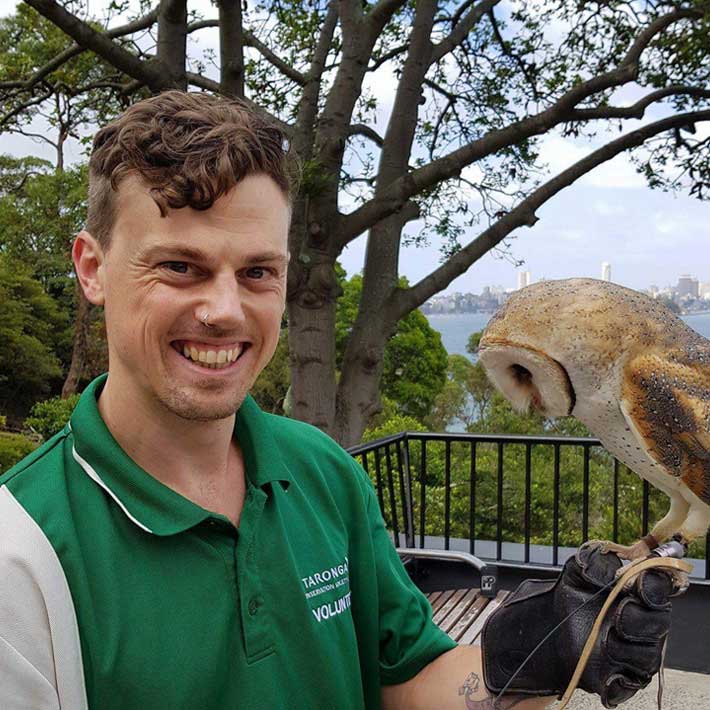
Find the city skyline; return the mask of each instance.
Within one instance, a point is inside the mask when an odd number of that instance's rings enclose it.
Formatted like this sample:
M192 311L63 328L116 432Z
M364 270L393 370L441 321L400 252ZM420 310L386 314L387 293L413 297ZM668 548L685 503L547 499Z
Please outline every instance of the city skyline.
M484 310L504 301L508 295L533 283L547 280L543 277L534 280L530 271L517 271L517 288L506 288L499 284L485 284L479 292L462 292L438 293L426 302L423 307L424 313L458 310ZM661 297L676 301L676 303L695 311L706 308L702 302L710 299L710 281L703 281L689 274L678 275L675 285L669 284L661 288L653 283L639 290L656 298ZM611 262L601 262L600 267L600 279L615 283L611 277Z

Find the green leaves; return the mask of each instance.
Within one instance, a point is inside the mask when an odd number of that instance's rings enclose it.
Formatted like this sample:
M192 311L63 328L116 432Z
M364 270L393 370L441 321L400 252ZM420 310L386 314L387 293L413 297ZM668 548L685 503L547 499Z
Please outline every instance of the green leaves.
M0 253L0 384L0 411L19 412L39 396L47 393L62 373L60 362L54 351L57 332L62 332L67 326L66 314L60 311L55 301L45 293L40 283L31 276L29 268Z

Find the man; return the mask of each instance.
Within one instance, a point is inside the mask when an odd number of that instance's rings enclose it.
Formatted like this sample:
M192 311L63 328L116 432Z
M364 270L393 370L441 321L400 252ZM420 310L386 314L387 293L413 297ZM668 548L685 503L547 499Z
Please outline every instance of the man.
M586 602L613 577L619 560L586 553L572 561L556 585L539 586L520 595L484 636L485 684L481 647L458 647L432 623L430 606L407 577L387 535L370 482L353 460L321 432L304 424L262 413L247 394L276 348L285 301L290 199L287 158L281 133L238 102L173 90L134 105L96 135L90 165L88 221L72 247L76 273L88 300L105 309L110 371L88 386L66 428L0 479L0 709L67 710L334 708L493 708L493 698L541 636L523 632L520 615L529 627L552 625L566 598ZM543 708L546 698L524 697L559 693L571 674L580 626L572 624L516 678L517 696L504 695L502 707ZM599 652L587 684L611 703L645 683L658 665L666 628L664 615L645 647L653 647L621 694L609 691L632 674L610 673Z

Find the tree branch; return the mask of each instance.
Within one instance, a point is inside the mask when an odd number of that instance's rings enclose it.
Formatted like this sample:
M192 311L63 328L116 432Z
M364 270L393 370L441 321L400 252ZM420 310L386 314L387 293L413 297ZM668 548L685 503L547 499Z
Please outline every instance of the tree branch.
M636 40L620 65L608 72L590 79L571 88L551 106L543 111L515 122L503 128L494 130L413 171L393 181L369 201L350 214L341 216L338 245L341 248L379 221L401 209L408 199L422 191L458 174L466 166L489 155L547 131L560 123L567 122L573 114L575 106L581 101L598 92L633 81L638 73L638 64L628 60L639 56L642 48L647 46L653 36L675 22L698 14L690 11L675 11L653 22Z
M431 63L434 64L449 53L463 41L477 23L501 1L499 0L483 0L469 9L449 34L434 47Z
M306 81L306 77L300 72L280 58L266 45L251 32L247 30L243 30L243 39L244 45L255 49L270 63L278 69L287 77L299 85L304 85ZM219 20L214 19L206 20L196 21L188 25L188 34L197 30L207 28L212 28L220 26Z
M535 190L514 208L417 284L408 289L401 289L396 292L390 305L396 319L401 318L435 294L448 286L454 279L462 274L478 259L497 245L515 229L522 226L531 226L537 221L536 210L559 192L596 167L624 152L641 145L647 140L660 133L695 122L710 121L710 110L685 113L662 119L624 135L594 151Z
M187 17L187 0L161 0L159 8L157 50L157 58L169 76L171 85L183 90L187 90L186 67Z
M369 12L367 16L372 25L380 28L384 27L394 14L402 7L406 4L406 0L380 0Z
M86 51L84 47L75 44L66 49L44 65L31 77L24 81L0 82L0 89L18 88L26 90L31 88L46 76L74 57ZM121 26L106 31L104 35L109 38L116 38L128 35L148 28L154 24L158 16L158 7L144 16Z
M53 0L24 0L28 4L53 23L76 41L78 45L95 53L129 76L142 82L155 92L172 87L169 78L169 74L162 65L142 61L116 43L104 33L96 31L88 24L66 10Z
M221 91L224 95L242 97L244 96L244 68L242 14L242 5L241 0L217 0L219 11L220 59L220 81Z
M496 39L504 55L508 56L515 61L531 89L535 100L539 100L539 95L536 84L529 71L529 67L521 57L511 51L509 46L502 36L493 10L491 9L488 14Z
M368 66L368 71L374 71L388 61L402 54L410 47L407 43L394 48L380 57Z
M602 106L597 108L577 109L570 113L570 120L577 121L600 119L631 118L642 119L647 108L653 103L670 96L687 95L699 98L710 98L710 90L690 86L678 85L669 86L652 92L635 103L628 107Z
M0 129L13 118L27 109L32 106L40 104L51 97L54 92L52 88L44 94L26 101L15 107L0 118Z
M372 128L364 124L352 124L349 129L348 136L359 135L363 136L374 142L377 146L382 147L384 143L384 139Z

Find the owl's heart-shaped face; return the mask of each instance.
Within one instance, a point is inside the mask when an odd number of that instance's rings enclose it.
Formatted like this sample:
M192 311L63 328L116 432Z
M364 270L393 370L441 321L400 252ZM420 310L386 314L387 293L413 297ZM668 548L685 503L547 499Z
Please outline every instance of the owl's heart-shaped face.
M575 392L567 372L561 364L544 353L531 348L494 340L490 340L479 346L479 357L493 383L520 413L527 413L531 408L545 416L564 416L572 414L576 399Z

